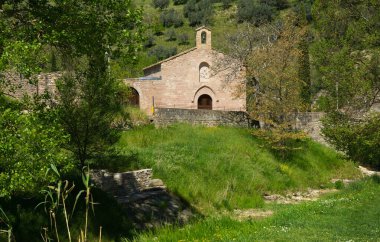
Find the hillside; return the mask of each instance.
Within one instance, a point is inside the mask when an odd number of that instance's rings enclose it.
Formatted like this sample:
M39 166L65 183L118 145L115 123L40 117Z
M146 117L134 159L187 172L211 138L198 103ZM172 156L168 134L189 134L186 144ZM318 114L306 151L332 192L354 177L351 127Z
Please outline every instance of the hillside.
M163 180L169 189L187 200L202 213L207 214L216 212L220 210L228 210L238 208L254 208L263 206L263 193L283 193L289 190L304 190L310 187L318 188L322 187L333 186L330 181L333 178L350 178L358 176L358 172L353 163L343 159L334 151L324 146L309 140L302 144L302 149L297 151L294 155L284 160L271 153L260 140L254 138L248 129L221 127L195 127L188 125L178 125L165 128L146 127L125 132L115 148L124 158L114 162L105 160L102 166L118 171L141 168L153 168L154 176Z
M160 60L195 46L195 29L204 24L212 30L212 45L215 50L223 51L228 43L227 36L232 36L243 23L237 21L237 1L229 1L228 7L224 7L222 1L209 1L212 8L211 16L208 23L190 24L189 18L185 17L184 12L185 4L175 5L173 0L169 0L169 6L163 9L154 8L152 4L153 0L134 0L134 4L143 10L143 20L146 28L145 33L145 40L144 47L140 55L138 65L133 67L134 71L127 73L131 78L142 74L142 68L150 65ZM167 16L172 9L177 14L179 18L183 23L177 26L164 26L162 19L162 15ZM277 18L282 12L273 9L273 18ZM288 10L293 5L292 1L289 1ZM173 38L169 37L173 34Z

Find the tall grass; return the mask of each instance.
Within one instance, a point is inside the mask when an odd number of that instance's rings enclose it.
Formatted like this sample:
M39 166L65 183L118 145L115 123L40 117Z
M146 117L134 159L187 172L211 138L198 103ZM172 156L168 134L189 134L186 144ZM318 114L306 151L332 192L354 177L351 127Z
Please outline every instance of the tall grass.
M203 213L212 213L222 209L246 208L259 207L263 205L262 194L268 192L282 192L286 190L301 190L310 187L318 187L326 185L333 178L354 177L359 175L354 164L341 158L339 154L324 146L311 141L304 142L302 149L286 160L281 160L270 152L260 141L253 137L248 129L221 127L199 127L182 124L163 128L145 127L124 133L116 147L126 155L134 156L133 168L152 168L156 177L162 179L169 189L181 195ZM117 168L127 170L131 167L126 166Z

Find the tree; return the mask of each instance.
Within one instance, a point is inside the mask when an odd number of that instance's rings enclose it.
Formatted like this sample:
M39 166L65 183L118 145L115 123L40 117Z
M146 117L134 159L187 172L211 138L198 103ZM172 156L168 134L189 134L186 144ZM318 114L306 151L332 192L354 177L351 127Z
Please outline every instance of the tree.
M173 0L174 5L180 5L188 3L187 2L187 0Z
M151 49L148 53L149 56L153 56L157 58L158 60L162 60L168 58L177 54L177 48L175 47L166 47L159 45Z
M272 21L275 13L273 7L265 3L249 0L239 0L237 6L238 7L237 14L237 18L238 22L248 22L253 24L257 26L263 24L267 23Z
M189 44L189 36L185 33L180 34L178 37L180 46L181 45L185 45Z
M231 7L232 0L222 0L221 3L222 1L222 5L223 9L229 9L227 8Z
M339 112L333 112L326 116L326 117L323 121L323 127L322 132L326 140L338 150L343 152L351 159L358 162L363 165L371 167L375 169L380 169L380 162L378 158L380 155L380 115L377 113L364 117L360 122L355 122L350 117L343 113Z
M302 139L304 135L293 131L293 127L297 113L305 110L305 106L301 94L302 92L303 82L299 77L299 67L301 54L300 45L303 36L305 35L306 27L299 24L297 16L291 12L283 17L280 23L276 23L257 26L247 23L235 33L228 37L227 52L228 56L214 65L214 71L222 71L228 69L230 74L226 78L226 82L233 81L244 69L246 74L245 89L247 100L247 111L253 119L262 121L265 125L264 130L253 132L258 136L269 142L270 147L284 155L289 151L297 147L298 141Z
M169 27L173 26L175 27L179 27L183 25L183 21L181 16L178 12L173 9L169 9L169 10L162 12L161 16L160 17L162 24L165 27Z
M251 78L252 85L247 86L248 95L253 98L247 104L252 117L261 120L270 125L276 127L288 128L294 119L294 113L304 110L304 104L301 97L301 92L303 84L298 75L298 68L301 52L299 48L301 37L305 33L305 28L296 25L296 17L292 14L286 16L282 25L277 28L274 33L273 40L253 50L247 60L247 70L248 78Z
M170 2L169 0L153 0L152 3L152 4L154 8L158 8L162 10L168 7Z
M189 0L184 7L184 16L189 19L190 25L190 26L194 26L202 24L203 25L207 25L211 23L213 14L213 9L212 2L207 0Z
M66 145L69 138L57 121L56 117L52 114L41 113L41 111L36 111L29 113L22 113L20 110L0 107L0 159L1 163L0 176L0 198L4 197L8 198L14 195L33 196L45 186L56 179L52 174L47 174L47 171L53 163L57 167L64 173L68 171L73 167L73 163L63 151L61 147Z
M21 58L31 58L30 53L24 56L10 55L14 58L8 58L6 54L14 50L22 51L34 49L39 50L46 46L54 46L62 57L62 65L65 72L58 89L59 103L54 107L60 110L60 119L64 128L70 135L71 148L76 155L82 165L88 157L90 151L107 141L113 132L110 126L112 113L117 109L116 90L118 82L110 73L110 60L127 55L132 62L136 55L136 51L141 45L141 11L132 7L131 1L112 1L90 2L69 0L52 2L48 1L3 1L1 5L2 9L0 20L6 27L2 34L4 41L3 52L1 58L10 66L11 61ZM34 59L31 63L18 61L21 65L16 69L26 72L31 72L38 62ZM72 91L71 96L67 94L68 90ZM36 69L33 73L39 73Z
M380 3L372 1L354 1L336 2L329 4L323 1L315 1L313 9L313 14L318 35L316 40L311 49L313 57L313 64L321 77L319 81L321 86L326 92L327 105L324 110L327 111L339 110L343 111L351 116L358 116L370 109L379 93L380 81L375 67L376 65L380 40L378 33L380 17Z
M175 30L171 28L172 29L169 29L166 33L167 37L167 41L175 41L177 38Z
M347 0L349 1L336 1L328 3L324 1L315 1L313 8L313 17L317 31L316 40L311 47L312 59L320 78L319 80L321 88L325 92L323 110L327 112L327 116L323 123L324 127L322 131L328 141L338 149L346 153L348 157L363 164L378 168L379 143L378 143L380 132L378 128L379 120L378 115L372 116L369 112L378 99L380 92L380 54L379 50L380 42L379 30L380 12L380 2L367 0L363 1Z

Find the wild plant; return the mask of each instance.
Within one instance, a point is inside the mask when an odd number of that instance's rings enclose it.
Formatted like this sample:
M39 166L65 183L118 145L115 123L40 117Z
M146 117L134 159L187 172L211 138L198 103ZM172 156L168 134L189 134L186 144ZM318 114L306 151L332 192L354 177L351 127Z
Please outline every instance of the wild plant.
M44 204L45 210L49 215L50 229L53 230L57 241L60 242L60 236L57 223L58 214L62 213L64 218L66 230L69 242L73 241L72 240L72 234L70 228L70 220L72 219L78 201L82 194L86 195L85 196L85 223L84 228L81 229L78 238L78 242L87 242L88 220L88 214L90 205L94 213L94 206L93 197L91 191L92 186L90 182L89 167L84 167L82 171L82 181L85 188L86 189L80 190L76 196L70 217L68 214L67 200L72 191L74 190L75 186L74 182L70 182L67 180L62 180L59 172L57 168L52 164L50 169L59 177L58 181L54 184L49 186L41 192L45 195L44 201L37 205L37 207ZM49 241L50 239L48 236L48 231L45 227L45 231L42 235L44 241ZM99 241L101 241L101 227L100 232Z
M0 234L5 233L7 234L7 241L10 242L12 241L13 236L12 231L12 227L11 223L9 219L2 208L0 206L0 225L3 224L5 225L6 229L0 229Z

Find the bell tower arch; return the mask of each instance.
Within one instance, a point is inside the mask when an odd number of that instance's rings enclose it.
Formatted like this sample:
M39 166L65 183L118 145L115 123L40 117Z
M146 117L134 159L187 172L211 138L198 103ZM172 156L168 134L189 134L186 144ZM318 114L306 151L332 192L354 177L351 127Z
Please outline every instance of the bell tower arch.
M207 49L211 49L211 30L204 26L200 27L201 28L196 29L196 47L199 48Z

